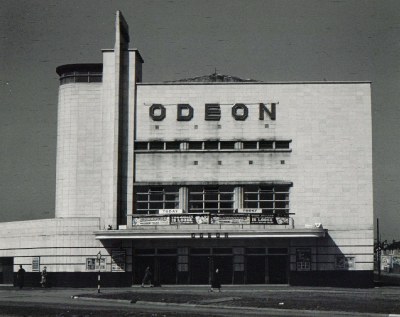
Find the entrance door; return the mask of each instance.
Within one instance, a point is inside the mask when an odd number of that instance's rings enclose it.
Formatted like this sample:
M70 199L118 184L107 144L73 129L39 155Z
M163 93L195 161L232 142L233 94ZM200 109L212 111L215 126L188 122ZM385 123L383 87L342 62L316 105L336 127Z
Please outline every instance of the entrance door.
M176 284L177 272L176 274L177 268L177 261L176 256L160 256L159 258L158 256L159 276L159 280L161 284L161 285L166 284Z
M191 256L190 259L190 284L209 284L210 257L208 256Z
M213 259L213 273L218 267L219 271L219 276L221 284L232 284L233 276L233 269L232 256L214 256Z
M153 282L156 274L155 270L155 257L153 256L139 256L135 258L134 269L134 283L137 284L141 284L145 273L146 268L149 267L153 275Z
M288 280L287 278L288 266L287 255L274 255L268 257L269 284L287 284Z
M246 277L246 283L251 284L263 284L267 281L265 281L266 271L265 266L266 268L266 257L264 256L247 256Z

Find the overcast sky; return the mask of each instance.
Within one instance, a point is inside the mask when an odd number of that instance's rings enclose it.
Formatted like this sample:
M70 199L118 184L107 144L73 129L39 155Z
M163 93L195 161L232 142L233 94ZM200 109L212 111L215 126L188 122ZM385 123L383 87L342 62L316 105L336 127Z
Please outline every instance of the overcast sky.
M399 240L400 172L400 109L398 105L400 96L400 1L340 1L228 0L105 1L100 0L36 1L0 0L0 221L8 221L54 217L55 193L55 174L58 77L54 71L58 65L73 63L102 63L101 49L114 47L114 22L116 9L122 11L130 27L132 48L138 48L145 61L143 72L144 81L164 81L210 74L216 69L220 73L266 81L372 81L374 192L375 217L380 217L382 238Z

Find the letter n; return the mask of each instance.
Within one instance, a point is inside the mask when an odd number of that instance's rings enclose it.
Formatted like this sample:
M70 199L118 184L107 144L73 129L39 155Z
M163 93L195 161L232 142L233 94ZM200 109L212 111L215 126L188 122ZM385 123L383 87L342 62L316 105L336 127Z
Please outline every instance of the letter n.
M268 109L265 105L266 104L260 103L259 106L259 120L264 120L264 112L268 115L271 120L276 120L276 103L271 103L271 110Z

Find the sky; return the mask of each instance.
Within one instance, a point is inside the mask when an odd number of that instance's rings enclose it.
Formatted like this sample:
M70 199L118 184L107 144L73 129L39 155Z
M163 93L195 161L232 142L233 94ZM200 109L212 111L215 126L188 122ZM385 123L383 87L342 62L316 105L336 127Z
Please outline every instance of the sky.
M372 81L373 172L374 188L374 217L379 219L382 238L400 240L400 176L400 108L398 104L400 97L400 1L376 0L291 0L152 0L144 1L92 0L45 1L0 0L0 221L28 220L55 217L55 186L58 80L55 70L58 65L77 63L102 63L101 49L113 48L115 11L121 10L129 25L131 40L130 48L138 48L144 59L143 78L145 82L173 80L210 74L214 72L264 81Z

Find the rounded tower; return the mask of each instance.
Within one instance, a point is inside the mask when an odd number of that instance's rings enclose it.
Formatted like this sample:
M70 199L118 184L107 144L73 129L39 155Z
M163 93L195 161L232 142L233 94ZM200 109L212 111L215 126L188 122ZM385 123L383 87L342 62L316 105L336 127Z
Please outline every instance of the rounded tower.
M56 71L60 78L58 102L57 160L56 175L56 217L100 217L101 187L102 120L101 100L103 64L70 64L57 67Z

